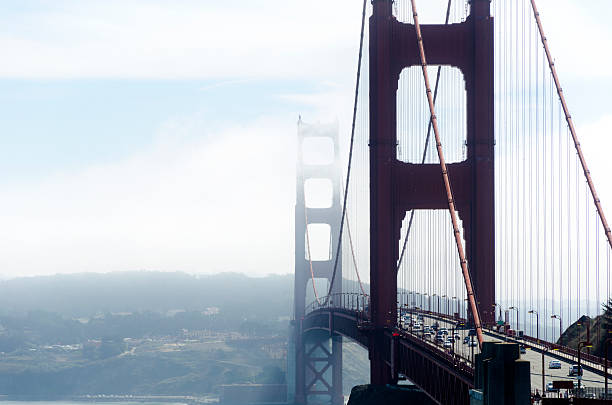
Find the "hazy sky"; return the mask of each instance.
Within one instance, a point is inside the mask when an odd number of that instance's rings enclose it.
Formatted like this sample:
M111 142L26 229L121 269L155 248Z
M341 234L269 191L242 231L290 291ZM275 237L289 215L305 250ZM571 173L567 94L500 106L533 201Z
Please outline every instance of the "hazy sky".
M296 121L299 113L308 122L338 118L343 137L348 133L359 27L360 1L235 0L231 2L192 0L23 0L0 2L0 49L3 55L0 74L0 277L92 271L154 270L200 272L237 271L255 275L293 272L293 218ZM607 176L612 123L612 53L611 1L607 0L539 0L541 14L569 104L604 204L612 216L612 185ZM420 0L423 22L442 21L444 0Z

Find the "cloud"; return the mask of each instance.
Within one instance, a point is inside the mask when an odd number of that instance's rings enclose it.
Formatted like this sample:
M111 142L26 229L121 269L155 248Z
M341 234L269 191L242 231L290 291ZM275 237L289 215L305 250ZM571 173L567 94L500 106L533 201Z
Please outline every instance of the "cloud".
M39 181L3 189L0 193L0 243L3 247L0 263L3 273L10 276L88 271L111 271L141 269L180 270L195 272L239 271L251 274L286 273L293 271L293 205L295 193L295 124L268 118L261 118L248 124L238 125L193 141L172 137L176 129L160 134L158 142L137 155L116 163L87 168L78 172L58 173ZM185 122L182 126L193 127L193 123Z
M33 182L11 184L0 191L0 244L3 248L0 264L1 271L14 275L65 272L146 269L210 272L229 270L256 274L292 272L293 265L293 204L295 192L295 117L266 117L211 132L198 116L166 124L161 130L155 144L122 161L84 168L78 172L54 173ZM304 95L290 87L283 97L289 102L307 104L326 120L339 116L342 154L346 155L361 5L350 1L239 0L231 2L116 0L59 0L35 11L0 13L4 29L0 35L0 46L3 50L0 78L162 78L166 79L205 78L233 81L254 78L291 79L341 83L324 95ZM612 32L605 20L606 13L594 14L595 6L611 7L599 1L588 6L565 0L544 0L539 5L561 76L584 76L583 55L599 55L602 66L611 56L600 51L611 47ZM612 191L606 189L610 115L578 130L603 203L612 208ZM420 1L419 10L424 22L434 21L445 0ZM589 75L610 76L610 69L589 69ZM566 29L570 20L580 31Z
M37 12L17 12L4 17L5 29L0 37L0 45L7 61L0 69L0 75L5 77L48 78L110 77L133 78L209 78L248 77L280 78L337 76L339 72L350 68L359 30L359 9L346 0L332 3L320 1L302 2L276 0L247 2L143 1L95 0L87 2L64 0L55 3L53 8ZM350 65L339 68L350 61Z
M542 0L537 2L548 42L558 71L565 77L570 76L574 79L584 79L585 76L605 78L612 78L612 70L605 68L598 68L592 66L595 64L604 67L612 64L612 54L603 50L612 48L612 27L609 23L609 17L612 10L612 4L605 0L595 0L587 2L579 2L567 0Z
M599 119L588 124L577 127L577 134L596 189L609 222L612 221L612 184L609 180L609 172L610 150L612 150L612 113L603 116Z
M32 4L36 6L13 9L5 4L0 20L4 28L0 36L0 46L3 50L3 63L0 67L0 77L19 78L165 78L174 79L197 78L223 79L234 78L287 78L337 80L352 78L356 60L361 16L361 3L349 0L328 1L260 0L226 2L153 0L92 0L85 2L77 0L61 0L40 4L34 0L24 0L24 4ZM447 0L429 0L420 2L418 7L423 23L442 22ZM408 1L397 1L396 6L398 16L410 15ZM466 10L459 1L453 12L461 16ZM555 12L553 20L561 16L556 8L548 7ZM565 10L574 10L569 3Z

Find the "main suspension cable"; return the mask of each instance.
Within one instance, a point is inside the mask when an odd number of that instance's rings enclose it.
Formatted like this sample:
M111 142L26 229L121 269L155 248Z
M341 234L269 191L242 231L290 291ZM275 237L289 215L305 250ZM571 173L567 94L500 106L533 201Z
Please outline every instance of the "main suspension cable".
M563 92L548 45L547 39L544 33L542 24L535 0L530 0L544 49L555 85L563 110L578 156L581 165L593 200L599 217L603 226L610 248L612 248L612 233L607 221L601 204L584 157L576 132Z
M447 196L449 212L453 226L455 240L465 281L468 299L475 325L476 333L481 348L484 339L480 319L465 255L461 239L450 182L439 133L438 125L427 69L427 65L420 25L416 8L416 0L411 0L413 14L422 68L423 75L432 123L436 141L436 147L437 151Z
M362 15L359 50L354 101L350 142L348 162L346 182L344 193L342 211L339 234L332 275L326 300L327 303L332 292L337 271L339 255L340 251L347 203L348 192L350 181L351 167L352 161L354 140L356 117L358 101L360 79L361 73L361 64L362 60L363 46L367 0L363 0Z

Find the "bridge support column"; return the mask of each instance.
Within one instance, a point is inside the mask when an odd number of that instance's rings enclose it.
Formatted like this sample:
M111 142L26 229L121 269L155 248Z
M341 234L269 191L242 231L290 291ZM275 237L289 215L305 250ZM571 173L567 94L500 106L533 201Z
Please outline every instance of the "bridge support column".
M519 349L518 344L514 344L491 342L483 342L482 353L476 355L475 389L471 393L471 405L529 405L531 392L530 377L530 363L519 359Z
M397 79L392 73L392 31L393 25L392 0L373 0L374 13L370 19L370 158L370 269L371 295L371 317L373 329L369 351L371 368L371 384L376 385L384 385L392 382L392 374L388 362L388 348L385 342L384 331L395 326L397 318L397 277L395 268L398 258L398 243L401 223L395 214L395 188L394 171L396 151L396 103Z

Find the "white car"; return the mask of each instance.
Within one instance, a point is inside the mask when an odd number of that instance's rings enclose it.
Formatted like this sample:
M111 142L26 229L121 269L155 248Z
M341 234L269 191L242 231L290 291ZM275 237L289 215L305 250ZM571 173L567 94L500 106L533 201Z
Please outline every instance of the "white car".
M556 360L551 360L549 363L549 369L561 369L562 365L560 361Z

